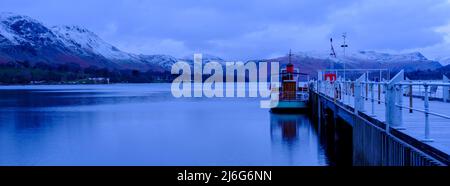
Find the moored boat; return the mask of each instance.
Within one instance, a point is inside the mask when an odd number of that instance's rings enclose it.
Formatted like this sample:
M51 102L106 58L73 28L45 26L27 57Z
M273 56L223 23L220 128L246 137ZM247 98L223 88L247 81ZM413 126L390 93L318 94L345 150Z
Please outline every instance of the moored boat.
M299 69L294 67L293 63L291 61L291 57L292 55L290 51L289 56L289 62L286 67L281 69L280 74L281 80L279 90L279 95L278 104L270 110L273 112L300 112L305 111L308 107L309 94L308 85L308 78L309 78L307 74L301 73Z

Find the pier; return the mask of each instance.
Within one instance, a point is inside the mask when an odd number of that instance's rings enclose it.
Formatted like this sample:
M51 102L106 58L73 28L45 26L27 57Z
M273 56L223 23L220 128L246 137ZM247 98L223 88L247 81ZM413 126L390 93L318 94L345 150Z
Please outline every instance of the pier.
M335 133L335 138L342 138L344 132L347 138L351 138L352 144L353 158L356 165L380 165L405 166L450 165L450 113L449 80L444 76L442 80L430 81L413 81L406 78L403 71L398 72L394 77L389 77L390 72L385 72L386 77L382 77L383 69L367 69L365 70L356 70L358 75L353 80L349 80L349 73L345 71L332 70L338 77L333 81L323 79L325 71L319 71L317 79L310 82L310 104L314 118L318 120L319 125Z

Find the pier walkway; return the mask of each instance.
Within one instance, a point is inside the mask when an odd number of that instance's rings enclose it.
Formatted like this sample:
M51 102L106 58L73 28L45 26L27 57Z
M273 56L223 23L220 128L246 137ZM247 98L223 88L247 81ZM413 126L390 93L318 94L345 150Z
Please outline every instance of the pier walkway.
M432 81L415 81L405 80L404 72L402 71L389 80L379 82L369 81L370 74L366 73L362 74L359 78L353 81L342 81L344 80L329 81L321 79L311 82L313 88L312 93L316 94L323 99L325 99L339 107L346 108L353 114L366 120L372 123L380 123L385 125L384 132L388 135L392 135L400 140L405 143L437 160L440 164L447 165L450 161L450 103L449 90L450 84L446 78L442 82ZM408 138L395 136L397 135L406 136Z

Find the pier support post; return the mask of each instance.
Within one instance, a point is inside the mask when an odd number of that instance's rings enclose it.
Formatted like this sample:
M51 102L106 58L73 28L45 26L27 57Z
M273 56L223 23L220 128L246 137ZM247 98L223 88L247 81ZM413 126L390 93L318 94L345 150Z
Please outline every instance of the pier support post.
M402 105L403 93L401 86L397 86L396 84L404 80L404 71L402 70L391 79L388 83L386 87L386 97L385 95L386 108L385 112L386 118L386 130L389 131L389 127L395 128L396 129L400 129L402 128L402 124L403 118L402 109L400 106L401 103Z

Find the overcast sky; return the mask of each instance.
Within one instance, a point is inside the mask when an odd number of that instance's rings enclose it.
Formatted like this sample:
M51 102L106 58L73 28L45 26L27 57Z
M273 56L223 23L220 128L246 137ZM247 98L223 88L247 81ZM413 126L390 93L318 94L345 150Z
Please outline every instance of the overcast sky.
M374 0L361 1L357 0L311 0L307 1L293 0L0 0L0 11L27 15L39 20L49 26L58 25L77 25L90 29L108 42L127 52L150 54L168 54L180 57L196 52L213 54L230 60L241 59L266 58L286 54L291 47L294 51L329 51L329 37L334 37L338 45L341 41L341 34L347 31L350 50L374 50L394 52L420 51L430 58L450 57L450 0L394 0L390 1Z

